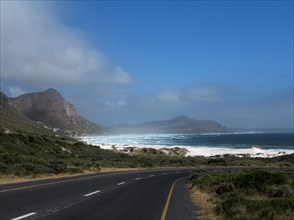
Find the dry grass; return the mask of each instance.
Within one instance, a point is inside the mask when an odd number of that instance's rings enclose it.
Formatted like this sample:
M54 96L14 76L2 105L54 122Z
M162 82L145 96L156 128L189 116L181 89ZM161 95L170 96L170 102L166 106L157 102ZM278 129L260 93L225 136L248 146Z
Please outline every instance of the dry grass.
M84 171L83 173L69 174L44 175L36 176L23 176L7 175L0 175L0 184L8 184L25 182L39 180L53 179L65 177L71 177L84 175L96 173L97 172L89 171Z
M211 201L210 203L211 198L212 197L208 194L204 192L199 190L195 187L193 187L190 192L191 192L191 197L194 204L200 209L200 213L199 218L202 220L219 220L223 219L213 213L214 204Z
M117 172L130 171L143 170L146 168L101 168L100 172Z

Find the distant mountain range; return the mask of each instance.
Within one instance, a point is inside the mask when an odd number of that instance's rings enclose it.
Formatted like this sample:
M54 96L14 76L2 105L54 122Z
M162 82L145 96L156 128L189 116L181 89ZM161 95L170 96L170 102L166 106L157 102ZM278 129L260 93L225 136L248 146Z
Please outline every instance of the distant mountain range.
M22 123L24 120L28 121L28 119L32 122L43 125L48 128L55 131L63 131L73 135L98 134L103 133L103 128L87 120L78 114L75 109L74 106L65 100L64 99L59 92L53 89L49 89L42 92L30 93L19 96L15 98L9 98L3 93L1 93L1 106L1 110L9 108L13 110L10 115L10 117L13 117L15 122L19 118L18 123ZM21 118L15 117L21 115L23 116ZM3 103L2 101L3 96Z
M139 124L135 125L121 125L110 128L109 131L115 133L166 133L173 134L171 133L188 134L211 133L217 133L228 132L227 128L216 122L208 120L197 120L189 118L185 116L179 116L169 120L157 121L153 121Z
M1 92L1 128L3 129L15 131L21 131L44 132L44 130L55 132L59 132L72 135L87 135L112 134L135 133L143 134L144 133L177 133L188 134L211 133L227 132L229 130L217 122L206 120L197 120L189 118L185 116L179 116L169 120L147 122L135 125L121 125L106 129L89 121L78 114L73 105L66 101L56 89L48 89L47 91L31 93L21 95L15 98L8 98L5 94Z

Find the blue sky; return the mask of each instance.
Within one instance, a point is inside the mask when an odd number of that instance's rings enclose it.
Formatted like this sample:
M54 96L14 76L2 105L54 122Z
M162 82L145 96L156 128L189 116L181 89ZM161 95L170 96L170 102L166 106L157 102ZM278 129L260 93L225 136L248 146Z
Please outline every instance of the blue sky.
M52 87L60 91L65 98L76 106L77 110L85 117L99 124L106 125L121 123L136 123L151 120L161 120L184 114L197 119L208 119L215 120L229 127L293 128L293 1L261 1L65 1L45 2L28 1L22 2L14 1L1 3L1 89L12 97L25 92L33 92Z

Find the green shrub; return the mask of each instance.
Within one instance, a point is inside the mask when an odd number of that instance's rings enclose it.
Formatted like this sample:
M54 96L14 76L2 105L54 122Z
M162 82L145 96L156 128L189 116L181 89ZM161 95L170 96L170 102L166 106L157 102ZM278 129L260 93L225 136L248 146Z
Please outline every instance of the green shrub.
M88 146L84 143L79 141L80 142L77 142L73 145L76 147L83 147Z
M8 168L8 169L7 173L12 174L14 174L18 176L33 175L39 175L43 173L47 173L48 171L48 169L46 167L29 163L17 163L19 164L14 164Z
M219 196L220 195L233 192L234 190L234 185L231 183L224 182L226 183L222 183L216 188L216 192Z
M243 195L235 193L236 194L232 194L226 199L218 205L215 207L214 211L219 215L223 215L228 218L232 219L234 217L239 213L239 209L236 208L244 205L245 198Z
M0 173L7 174L7 169L8 171L9 166L1 162L0 163Z
M49 165L48 164L49 172L52 173L57 174L61 173L64 173L68 171L67 164L63 161L51 161Z
M294 196L293 192L294 184L294 171L289 171L281 172L261 170L253 170L245 172L195 172L189 179L190 183L211 195L212 201L215 205L214 211L217 215L221 215L224 219L249 220L253 219L258 220L290 219L292 220L294 215ZM267 196L273 197L269 199Z
M207 160L207 164L210 165L216 165L223 166L227 166L228 164L226 160L222 158L217 158L215 159L211 158Z
M71 173L83 173L83 169L82 171L81 167L68 167L68 171Z
M287 183L288 178L286 173L280 172L273 172L262 170L253 170L255 171L250 171L245 173L241 173L235 176L234 176L232 180L235 186L240 188L247 189L255 189L259 192L265 192L268 186L278 184L283 184Z
M275 219L275 217L281 215L286 216L290 216L294 214L294 199L287 199L265 200L254 200L246 199L245 197L238 194L232 194L226 199L220 203L216 206L214 211L219 215L223 215L226 219L262 219L266 220Z
M275 185L268 187L267 192L268 196L273 197L290 197L288 198L294 197L294 193L292 188L287 184L282 184L284 185Z

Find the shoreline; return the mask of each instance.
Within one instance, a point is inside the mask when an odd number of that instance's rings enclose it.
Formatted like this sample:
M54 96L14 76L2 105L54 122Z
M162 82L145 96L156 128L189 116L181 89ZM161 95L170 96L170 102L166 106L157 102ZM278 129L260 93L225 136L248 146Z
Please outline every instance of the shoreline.
M182 149L182 152L187 152L181 156L185 156L212 157L226 155L231 155L239 157L264 158L270 158L294 153L294 144L291 138L293 137L294 133L290 132L289 135L287 131L285 134L275 133L273 134L265 132L235 132L231 133L216 133L194 134L127 134L103 136L85 136L79 137L80 140L86 143L106 149L115 150L127 153L131 153L129 148L139 149L148 148L158 150L169 155L167 151L174 149ZM218 143L224 143L221 145Z
M294 150L288 149L263 149L257 146L254 146L246 148L233 148L207 147L203 146L203 147L180 146L176 146L154 145L130 144L95 144L88 142L86 144L91 144L98 147L103 148L101 149L115 150L127 153L127 149L130 147L141 149L144 148L152 148L157 150L161 150L163 152L167 149L171 149L176 148L185 150L186 148L187 152L184 156L188 157L189 156L197 156L210 157L228 155L234 155L240 157L248 156L254 158L270 158L284 155L293 154Z

